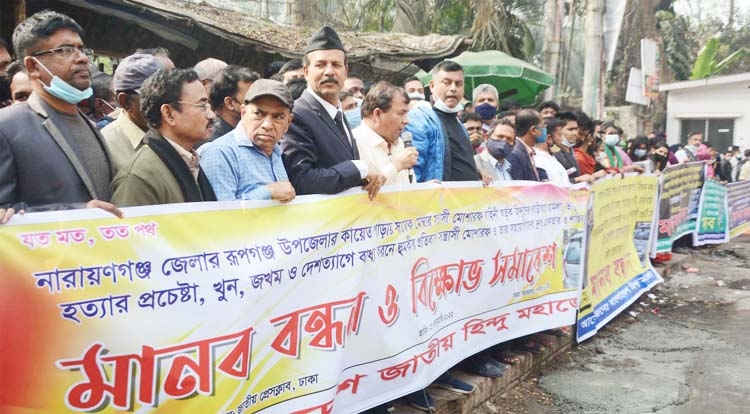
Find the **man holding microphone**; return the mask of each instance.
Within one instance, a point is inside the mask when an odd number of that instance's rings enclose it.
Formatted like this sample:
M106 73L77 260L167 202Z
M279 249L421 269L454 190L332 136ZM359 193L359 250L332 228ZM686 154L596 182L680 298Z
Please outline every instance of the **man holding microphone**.
M363 121L361 125L352 131L355 138L361 159L378 168L386 178L385 184L394 184L405 185L413 181L413 174L410 170L417 162L418 152L411 144L410 139L402 136L403 131L408 122L408 106L409 98L404 89L385 82L379 82L371 88L363 100L361 108Z

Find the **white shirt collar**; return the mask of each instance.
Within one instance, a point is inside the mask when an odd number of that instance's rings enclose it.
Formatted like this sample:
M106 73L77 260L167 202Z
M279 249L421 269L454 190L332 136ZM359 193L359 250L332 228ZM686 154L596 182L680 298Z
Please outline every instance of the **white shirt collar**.
M338 106L335 106L326 101L308 86L307 91L319 102L320 102L323 107L332 119L334 119L337 112L340 111L340 101Z

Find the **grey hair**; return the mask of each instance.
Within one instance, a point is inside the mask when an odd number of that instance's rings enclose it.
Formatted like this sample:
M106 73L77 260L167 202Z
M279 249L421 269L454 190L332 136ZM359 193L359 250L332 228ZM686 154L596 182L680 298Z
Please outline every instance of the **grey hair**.
M478 95L485 93L490 92L495 95L495 100L498 101L499 99L499 95L498 91L496 87L490 84L481 84L476 87L473 91L472 102L476 101Z

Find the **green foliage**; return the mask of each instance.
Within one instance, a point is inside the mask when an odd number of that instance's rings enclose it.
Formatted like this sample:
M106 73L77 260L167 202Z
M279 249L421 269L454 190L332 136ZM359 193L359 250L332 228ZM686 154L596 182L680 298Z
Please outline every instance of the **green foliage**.
M727 57L721 61L717 61L717 55L721 45L719 39L715 37L708 41L699 54L694 64L690 78L691 80L702 79L720 74L728 68L735 62L743 58L748 53L744 48L733 52Z
M692 62L694 58L694 54L697 47L697 43L691 34L692 27L688 19L683 16L676 16L672 13L667 11L659 11L656 13L658 29L663 42L664 53L668 64L674 73L676 80L686 80L690 77Z

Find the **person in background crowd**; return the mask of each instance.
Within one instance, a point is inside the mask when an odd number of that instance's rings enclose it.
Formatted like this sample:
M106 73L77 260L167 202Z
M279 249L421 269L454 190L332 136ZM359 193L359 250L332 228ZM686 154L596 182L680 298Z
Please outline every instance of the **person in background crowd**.
M283 64L281 68L278 73L281 76L283 85L287 85L294 79L304 79L305 76L301 59L293 59Z
M675 152L675 156L678 163L684 163L689 162L696 161L696 157L698 149L703 141L703 133L695 131L689 133L687 140L687 145L680 149Z
M500 104L499 111L500 112L512 111L517 112L522 109L521 105L517 102L513 100L509 99L504 101Z
M634 137L630 151L629 156L632 162L649 160L649 141L647 137L642 135Z
M119 171L130 163L135 153L143 144L143 138L148 128L148 124L141 111L141 99L140 90L143 83L147 78L163 68L163 63L153 55L137 53L127 57L121 61L114 73L113 84L117 101L122 111L115 121L104 127L101 131L110 150L112 162L115 173Z
M602 124L603 139L604 145L604 152L607 158L606 163L602 163L609 172L626 172L633 169L629 167L634 167L630 158L620 146L620 136L618 127L612 123L607 122Z
M485 133L493 122L497 113L498 104L498 91L493 85L487 84L481 84L474 89L472 102L473 104L473 112L477 113L481 117L483 124L483 129Z
M349 93L356 100L361 101L364 97L365 90L365 86L362 78L358 75L354 73L349 73L347 77L344 82L342 90ZM354 126L351 127L354 128Z
M227 65L227 63L218 59L212 58L207 58L197 63L193 68L198 75L201 82L205 88L207 93L210 94L211 88L215 78Z
M150 127L144 139L145 145L140 148L129 165L119 171L112 183L112 200L124 206L138 206L189 202L216 201L216 196L209 181L200 166L199 157L193 147L211 135L214 118L205 89L193 69L158 70L144 82L140 92L141 100L141 110Z
M684 147L680 144L675 144L671 146L670 145L669 160L670 165L674 165L679 164L679 162L675 154Z
M579 167L580 174L585 175L591 175L595 173L596 161L589 151L592 147L595 141L594 130L594 123L586 113L578 111L574 113L577 120L578 131L578 135L574 149L574 154Z
M511 164L511 174L514 180L542 181L534 162L534 158L535 152L533 148L537 142L545 142L547 134L546 125L538 112L533 109L521 109L516 116L516 129L517 139L511 154L508 158Z
M738 165L739 161L743 159L742 153L740 151L740 147L733 145L728 148L731 158L729 160L731 167L731 181L736 181L739 171Z
M15 211L38 211L83 208L100 208L122 217L122 212L110 202L109 187L113 172L109 154L103 138L93 123L80 112L76 104L92 95L89 64L90 51L82 42L83 30L74 20L65 15L48 10L33 14L18 25L13 34L15 54L23 63L31 81L33 92L25 104L11 106L0 111L0 223L5 223Z
M348 92L343 91L339 94L339 98L344 115L350 128L353 129L359 126L362 122L361 111L356 100L353 95Z
M415 101L422 101L426 100L424 87L421 81L415 76L411 76L405 80L403 86L407 93L410 99L410 102Z
M23 69L22 61L15 61L7 68L7 76L10 83L10 91L11 101L13 104L26 101L32 92L32 85L27 73Z
M305 48L303 62L308 88L295 103L293 112L294 116L292 123L282 142L284 165L297 194L334 194L361 185L371 198L375 197L385 179L378 169L359 159L357 147L343 114L339 94L347 74L347 61L343 45L333 28L325 26L312 35Z
M602 131L602 127L603 121L599 120L594 120L593 122L592 120L593 126L593 133L594 137L603 140Z
M660 142L656 144L653 152L649 156L653 163L654 167L654 171L658 172L662 172L666 169L669 164L669 146L664 142Z
M212 141L222 136L231 132L236 127L240 120L240 112L246 93L253 83L259 79L259 74L247 68L235 65L230 65L223 68L214 78L209 94L212 109L216 115L216 122L213 133L209 140Z
M746 149L744 152L744 162L741 163L739 167L740 171L738 175L738 180L742 181L750 179L750 149Z
M496 117L498 119L506 119L508 120L515 125L516 119L517 110L506 110L508 111L503 111L499 113Z
M357 143L358 149L362 159L381 170L386 179L385 184L394 184L405 185L415 181L408 171L416 164L418 153L414 147L406 147L401 138L402 133L409 120L407 116L409 98L404 90L386 82L378 82L370 90L363 100L362 109L363 120L360 126L352 130Z
M10 83L11 77L7 75L7 69L13 60L10 46L4 38L0 37L0 108L11 105L12 103L12 93L10 90Z
M286 87L289 89L293 100L297 100L307 88L307 82L304 77L300 78L293 79L286 83Z
M552 118L556 117L560 112L560 107L556 102L552 101L545 101L538 105L537 108L543 118L547 119L548 118Z
M606 174L609 164L605 150L605 145L601 138L593 138L592 143L587 150L587 154L592 157L595 161L594 169L595 173L602 173Z
M175 68L175 64L171 59L169 50L165 48L161 47L156 48L142 49L137 49L135 53L140 53L153 55L155 57L161 62L164 70L170 70Z
M543 141L538 140L534 146L535 156L534 157L537 169L544 171L548 181L559 186L566 187L570 186L570 180L566 169L551 152L550 148L557 142L562 141L561 132L565 122L557 118L546 118L547 138Z
M578 125L576 116L571 112L563 112L557 114L562 124L559 134L552 134L553 144L559 149L552 154L565 169L571 183L586 181L593 179L590 176L581 174L573 149L578 139Z
M507 159L514 147L516 139L515 126L509 119L504 118L495 121L491 126L484 144L486 150L481 152L474 156L477 167L483 174L490 177L492 182L503 181L510 181L513 179L510 172L511 168L510 162Z
M718 154L717 169L717 175L721 181L728 183L733 182L732 175L732 167L731 160L735 159L734 154L731 146L729 150L722 156ZM714 148L714 154L716 151Z
M113 77L103 73L99 73L92 77L92 85L93 95L88 100L90 111L90 117L95 123L100 130L114 121L118 117L121 112L117 106L116 96L113 89Z
M479 114L475 112L463 112L460 117L460 121L464 126L468 133L470 142L475 153L478 153L486 138L487 133L483 127L483 120Z
M715 155L715 151L706 143L701 143L696 151L695 158L696 161L706 161L706 177L712 179L717 178L718 163Z
M450 61L442 61L431 70L430 88L435 104L431 107L426 103L421 103L410 110L409 117L410 122L406 129L413 135L413 142L420 155L414 170L418 182L425 182L435 179L445 181L475 181L481 179L473 158L474 152L465 129L456 116L462 110L461 102L464 85L464 77L463 68L457 63Z
M268 79L272 79L282 81L279 75L280 69L284 66L285 62L283 61L273 61L267 65L264 71L263 78Z
M201 164L216 194L218 200L276 200L283 203L291 202L295 196L295 191L288 179L281 157L281 149L278 143L287 131L292 120L293 101L287 88L280 82L267 79L261 79L255 81L247 91L241 107L241 120L236 128L204 148L201 152Z

